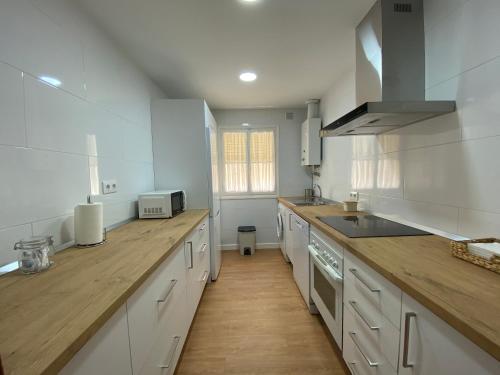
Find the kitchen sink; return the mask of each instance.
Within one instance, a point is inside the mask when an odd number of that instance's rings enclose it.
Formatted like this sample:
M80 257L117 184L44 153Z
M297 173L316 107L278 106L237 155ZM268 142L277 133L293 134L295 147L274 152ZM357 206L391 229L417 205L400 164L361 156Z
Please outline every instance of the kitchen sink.
M322 199L314 200L307 200L303 199L299 200L292 200L289 202L296 206L315 206L330 205L338 203L336 202L331 200L320 198Z

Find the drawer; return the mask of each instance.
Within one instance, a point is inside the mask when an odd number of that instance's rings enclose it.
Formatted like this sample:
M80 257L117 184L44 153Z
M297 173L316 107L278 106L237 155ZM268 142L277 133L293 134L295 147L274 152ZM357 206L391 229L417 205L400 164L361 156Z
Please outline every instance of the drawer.
M138 374L143 365L160 333L166 331L169 323L173 322L178 310L185 311L186 289L186 281L184 247L180 246L143 284L127 301L127 308L133 373ZM187 324L184 324L185 327L187 331Z
M359 304L372 320L375 324L381 324L382 316L385 316L396 328L400 329L401 304L402 294L401 290L347 251L344 251L344 286L345 292L344 301L352 300Z
M388 362L394 369L398 369L399 344L400 332L383 316L379 324L374 323L367 315L358 304L353 301L346 301L344 307L344 329L346 333L355 332L359 340L367 350L371 357L378 362Z
M187 325L181 324L186 318L185 310L178 309L172 317L171 323L161 330L148 356L144 365L139 374L142 375L169 375L174 374L175 368L181 354L183 346L185 342L188 330Z
M192 235L192 239L194 248L197 249L199 246L204 240L205 236L208 236L209 232L209 221L208 217L207 217L193 230Z
M353 333L344 329L343 340L343 356L348 367L352 375L396 375L397 373L387 361L381 362L377 361L373 355L372 352L367 350L367 344L363 342L357 333ZM345 319L349 317L350 312L346 311Z

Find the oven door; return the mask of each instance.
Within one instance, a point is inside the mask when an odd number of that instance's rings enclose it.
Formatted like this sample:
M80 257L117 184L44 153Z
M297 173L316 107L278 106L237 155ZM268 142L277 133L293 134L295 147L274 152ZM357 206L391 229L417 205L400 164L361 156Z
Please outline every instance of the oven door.
M184 211L185 207L184 206L184 192L182 191L179 191L171 193L171 200L172 216L174 216Z
M309 244L310 262L310 274L311 296L322 317L340 349L342 349L342 327L343 277L340 273L326 263L319 253Z

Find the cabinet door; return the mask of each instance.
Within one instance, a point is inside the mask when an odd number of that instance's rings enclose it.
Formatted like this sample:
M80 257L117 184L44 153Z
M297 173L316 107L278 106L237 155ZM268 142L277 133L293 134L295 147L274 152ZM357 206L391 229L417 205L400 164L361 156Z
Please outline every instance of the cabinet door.
M293 272L294 278L305 301L307 306L309 307L309 254L307 246L309 241L308 232L308 227L307 223L303 221L295 215L292 215L293 241L293 250L295 262L293 268Z
M185 312L186 290L186 278L183 248L180 246L169 257L141 286L127 301L127 306L130 342L130 349L134 374L139 374L159 337L167 335L169 326L173 324L179 325L187 332L189 326L187 322L175 321L178 311Z
M86 375L109 374L132 375L126 309L124 304L87 343L59 373L61 375Z
M466 375L475 374L479 375L500 374L500 362L496 360L416 301L407 295L403 294L401 329L399 375L427 375L431 374L448 375Z
M292 219L293 215L290 210L287 209L285 212L285 225L286 223L285 229L286 233L285 238L286 238L285 245L286 252L291 263L293 264L294 262L294 253L293 255L294 241L293 234Z

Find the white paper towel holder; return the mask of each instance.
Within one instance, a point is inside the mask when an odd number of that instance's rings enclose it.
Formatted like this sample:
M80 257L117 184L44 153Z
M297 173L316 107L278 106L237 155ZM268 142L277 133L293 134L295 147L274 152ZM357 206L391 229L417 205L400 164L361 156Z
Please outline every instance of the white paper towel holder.
M106 242L107 238L107 231L105 227L103 229L103 239L101 242L90 244L75 244L75 247L80 248L90 248L100 246L104 244ZM87 198L87 203L89 204L93 203L91 195L88 195Z

